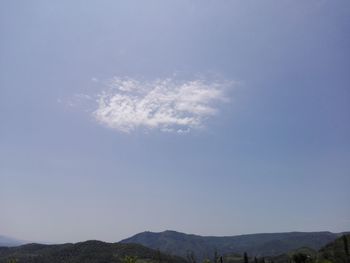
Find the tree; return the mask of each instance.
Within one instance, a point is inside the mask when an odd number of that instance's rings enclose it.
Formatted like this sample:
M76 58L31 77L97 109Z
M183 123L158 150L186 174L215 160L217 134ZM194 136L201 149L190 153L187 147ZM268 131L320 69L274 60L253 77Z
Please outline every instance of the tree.
M248 256L246 252L244 252L244 263L249 263Z
M295 263L305 263L307 261L308 257L306 254L302 253L296 253L298 254L294 254L292 258Z
M122 262L125 263L136 263L137 259L137 257L135 256L130 256L126 255L123 259Z
M254 263L258 263L258 260L256 256L254 258Z
M349 250L348 241L346 235L344 235L342 236L344 247L345 253L348 257L350 255Z
M219 259L218 254L218 253L216 249L215 248L213 261L215 263L219 262L218 261L218 257Z
M159 249L157 249L157 251L156 258L159 263L163 262L162 261L161 253Z
M193 251L188 251L187 254L187 258L188 262L192 263L196 263L196 259Z

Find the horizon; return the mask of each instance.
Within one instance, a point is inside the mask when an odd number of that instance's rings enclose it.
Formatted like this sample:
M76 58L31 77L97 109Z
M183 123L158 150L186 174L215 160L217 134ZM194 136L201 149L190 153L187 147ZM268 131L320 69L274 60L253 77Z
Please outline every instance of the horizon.
M339 234L350 226L350 173L350 51L350 2L326 0L294 1L290 0L240 1L183 0L175 1L83 1L5 0L0 2L0 215L0 235L38 242L45 240L55 243L94 239L107 241L120 240L147 229L157 232L167 229L203 235L241 235L245 233L278 233L293 230L313 232L326 229Z

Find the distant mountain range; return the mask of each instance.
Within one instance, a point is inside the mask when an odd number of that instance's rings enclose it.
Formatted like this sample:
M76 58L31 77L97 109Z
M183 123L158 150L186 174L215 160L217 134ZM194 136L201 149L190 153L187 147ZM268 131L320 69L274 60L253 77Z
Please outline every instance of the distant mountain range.
M231 253L235 253L242 254L246 252L250 255L260 257L271 256L275 256L303 247L307 247L316 250L333 241L341 235L340 233L322 232L299 232L277 233L255 234L222 237L193 235L181 233L174 231L165 231L160 233L148 232L143 232L121 241L123 243L133 243L140 244L153 249L158 249L163 252L168 254L180 256L186 258L190 254L194 255L197 260L201 261L206 258L212 259L215 251L219 254L223 255Z
M5 236L1 236L0 234L0 247L6 246L7 247L17 246L27 243L27 242L20 240Z

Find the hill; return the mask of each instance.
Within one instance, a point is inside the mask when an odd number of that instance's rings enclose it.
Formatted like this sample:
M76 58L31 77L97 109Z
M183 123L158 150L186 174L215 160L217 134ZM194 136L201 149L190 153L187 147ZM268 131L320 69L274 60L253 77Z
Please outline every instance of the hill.
M249 255L258 257L267 256L277 256L302 247L307 247L315 250L319 249L328 243L334 241L340 234L328 232L297 232L279 233L255 234L223 237L207 236L192 235L181 233L174 231L165 231L160 233L148 232L140 233L130 238L120 241L123 243L133 243L140 244L153 249L158 249L169 254L176 255L183 257L187 257L189 253L193 253L196 258L200 261L206 258L212 259L215 251L222 255L233 253L242 254L246 251Z
M300 248L278 256L261 258L256 259L257 262L278 263L342 263L350 263L350 245L349 247L350 235L348 234L340 237L333 241L327 244L318 251L305 247ZM238 256L232 258L237 260L235 261L230 258L232 257L225 257L228 259L224 263L242 263L244 258L240 255L236 255ZM249 260L252 262L253 258Z
M280 255L271 257L265 257L265 262L283 263L290 262L298 263L296 261L296 259L299 263L299 258L308 262L309 263L315 262L315 260L317 257L317 250L311 249L307 247L302 247L297 249L296 249Z
M346 234L348 235L343 235L343 236L328 244L321 249L320 250L318 256L318 261L328 263L326 262L341 263L350 263L350 234Z
M28 244L16 247L0 247L0 263L16 262L21 263L83 263L125 263L125 257L130 256L137 257L137 261L133 263L185 263L187 262L183 259L175 256L170 256L140 245L136 244L108 243L99 241L87 241L74 244L69 243L65 244L57 245ZM126 263L132 263L132 260Z

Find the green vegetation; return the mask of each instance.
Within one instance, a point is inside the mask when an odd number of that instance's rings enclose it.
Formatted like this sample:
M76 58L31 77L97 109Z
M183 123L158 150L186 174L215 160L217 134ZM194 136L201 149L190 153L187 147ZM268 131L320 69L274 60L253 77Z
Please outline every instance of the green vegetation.
M318 262L327 263L325 262L342 263L350 263L349 247L349 243L348 240L350 239L350 235L345 235L340 238L337 239L320 250L317 258Z
M137 257L135 256L131 256L127 255L123 258L122 263L136 263L137 259Z
M258 257L259 256L249 257L248 253L239 254L235 253L231 253L224 255L224 263L243 263L250 262L254 261L254 263L350 263L350 259L349 252L350 249L349 244L350 235L345 235L340 237L334 241L329 243L322 248L318 251L310 248L304 247L299 248L276 256Z
M326 245L318 251L309 248L303 247L278 256L268 258L268 262L281 263L287 263L285 262L292 263L350 263L350 258L348 254L349 246L347 241L350 237L350 235L345 235L340 237L334 241Z
M164 254L137 244L108 243L97 241L87 241L74 244L51 245L31 244L10 248L0 248L0 263L84 263L160 263L160 257L163 263L187 263L184 259L174 256Z

